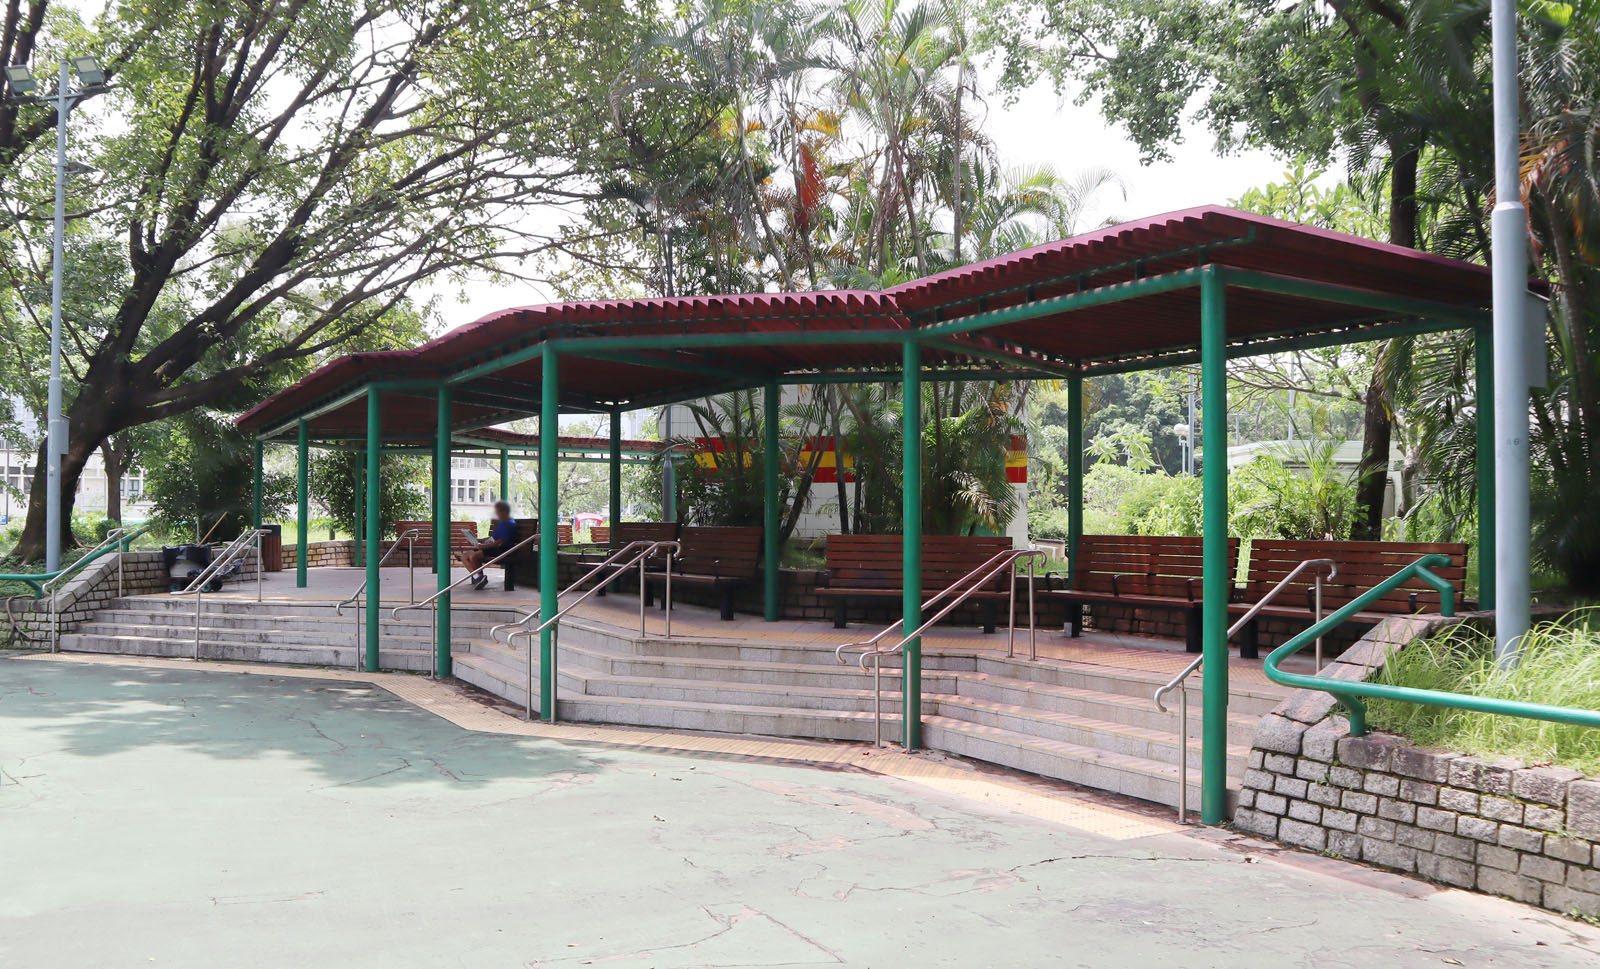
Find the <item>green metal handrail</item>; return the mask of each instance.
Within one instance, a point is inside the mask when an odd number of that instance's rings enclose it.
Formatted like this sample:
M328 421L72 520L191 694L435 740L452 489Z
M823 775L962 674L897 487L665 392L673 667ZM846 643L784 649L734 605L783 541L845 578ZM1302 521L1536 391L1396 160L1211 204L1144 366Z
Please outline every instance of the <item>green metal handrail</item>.
M33 589L33 598L37 600L44 597L47 586L61 577L74 573L115 548L126 552L128 544L152 527L153 522L147 522L112 538L116 540L103 542L93 550L74 562L53 572L37 573L0 574L0 581L12 581L24 583Z
M1442 554L1425 555L1272 651L1262 665L1269 680L1278 684L1328 692L1343 706L1349 717L1351 736L1364 736L1368 730L1363 697L1390 700L1589 727L1600 727L1600 711L1589 710L1361 681L1347 681L1282 671L1278 665L1388 592L1417 577L1440 592L1442 615L1454 616L1454 588L1430 569L1450 565L1450 559Z

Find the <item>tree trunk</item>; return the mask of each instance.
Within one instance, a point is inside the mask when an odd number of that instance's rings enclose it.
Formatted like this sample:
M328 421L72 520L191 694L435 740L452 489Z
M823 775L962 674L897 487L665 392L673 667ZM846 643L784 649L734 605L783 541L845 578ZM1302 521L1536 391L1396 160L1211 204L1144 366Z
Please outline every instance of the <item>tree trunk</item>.
M1382 361L1393 351L1386 343L1379 350L1365 397L1362 451L1356 474L1356 508L1350 536L1353 540L1379 540L1382 534L1383 504L1392 435L1392 413L1388 381ZM1416 193L1419 150L1414 145L1398 146L1391 143L1389 243L1416 249L1417 237L1417 211Z
M117 446L114 438L108 438L101 447L106 483L106 518L120 524L122 520L121 495L121 484L124 472L124 451Z

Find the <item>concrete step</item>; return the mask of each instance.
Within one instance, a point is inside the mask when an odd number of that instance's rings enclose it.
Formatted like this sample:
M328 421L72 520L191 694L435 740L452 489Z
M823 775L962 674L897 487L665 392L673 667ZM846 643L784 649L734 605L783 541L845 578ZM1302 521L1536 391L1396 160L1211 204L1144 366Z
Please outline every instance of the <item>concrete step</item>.
M1075 715L1169 733L1177 730L1177 708L1175 699L1168 703L1168 713L1159 710L1149 696L1108 693L1077 687L1054 686L984 673L958 674L955 693L962 698ZM1230 712L1228 718L1228 740L1230 744L1249 745L1259 716ZM1201 722L1200 703L1193 702L1189 711L1191 736L1198 736Z
M1003 656L981 655L978 659L977 672L1046 685L1082 688L1151 700L1155 690L1170 681L1172 674L1066 661L1046 660L1032 661L1019 657L1011 660ZM1230 712L1259 716L1276 707L1288 691L1268 685L1233 683L1231 693ZM1189 681L1196 686L1192 696L1197 694L1199 680L1196 673Z
M931 748L1076 784L1170 806L1176 806L1179 774L1177 764L1160 762L1053 739L1036 737L992 726L975 724L943 716L925 717L923 738ZM1189 799L1192 807L1200 804L1200 779L1198 770L1191 770L1189 777ZM1231 779L1236 788L1238 774Z
M337 645L319 645L280 643L244 643L201 639L200 659L346 668L356 668L358 656L353 644ZM62 636L61 647L63 651L184 658L194 658L195 646L193 638L183 639L126 635L118 636L85 635L76 633ZM389 670L427 671L433 668L432 650L381 648L380 667Z
M925 708L928 713L969 724L992 727L1039 739L1054 740L1165 764L1177 764L1179 742L1174 723L1162 729L1134 726L1119 722L1044 710L1029 706L1007 704L934 694L925 699ZM1193 724L1187 745L1190 765L1198 769L1200 762L1199 724ZM1230 744L1229 755L1241 774L1250 746Z
M356 626L351 620L306 631L295 629L278 629L268 624L234 626L211 622L207 616L200 625L200 638L204 641L226 641L240 643L274 643L312 646L335 645L356 647ZM74 633L89 636L134 636L146 638L166 638L192 642L195 637L194 625L129 624L97 621L81 624ZM434 640L429 630L407 626L397 630L380 627L381 648L430 648Z

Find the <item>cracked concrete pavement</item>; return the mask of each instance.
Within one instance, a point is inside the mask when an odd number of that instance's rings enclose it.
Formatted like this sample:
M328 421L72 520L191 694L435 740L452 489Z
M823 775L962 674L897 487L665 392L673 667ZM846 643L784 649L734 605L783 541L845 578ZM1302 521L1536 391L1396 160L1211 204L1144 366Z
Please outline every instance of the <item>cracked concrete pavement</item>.
M1559 967L1597 964L1600 931L1539 911L1320 858L1184 832L1115 840L877 774L469 732L371 686L278 676L0 660L0 966L47 969L86 967L615 967L1149 967Z

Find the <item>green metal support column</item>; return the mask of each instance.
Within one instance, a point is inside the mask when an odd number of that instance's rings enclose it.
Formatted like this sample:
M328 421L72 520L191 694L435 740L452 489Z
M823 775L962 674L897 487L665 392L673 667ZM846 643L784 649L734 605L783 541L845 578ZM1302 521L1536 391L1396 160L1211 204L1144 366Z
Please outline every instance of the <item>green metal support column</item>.
M1495 449L1493 335L1493 323L1481 323L1475 331L1476 432L1476 473L1479 581L1479 609L1494 609L1496 604L1495 571L1496 549L1496 523L1495 512L1496 494L1494 453Z
M558 561L557 557L559 428L558 354L547 346L542 356L541 403L539 426L539 586L541 623L550 620L558 610ZM556 678L554 629L545 629L540 636L540 711L545 721L554 723Z
M511 501L510 480L510 463L508 450L501 449L499 456L500 487L499 500Z
M1075 587L1077 578L1077 556L1082 534L1083 494L1083 377L1074 376L1067 379L1068 403L1068 477L1069 481L1067 557L1069 585Z
M1204 458L1203 465L1203 530L1202 685L1203 691L1201 816L1204 824L1216 825L1226 821L1227 715L1229 692L1227 629L1229 592L1233 578L1228 572L1227 437L1225 284L1214 268L1208 266L1201 283L1201 367Z
M437 591L443 591L450 586L451 459L450 454L451 422L451 388L442 384L437 391L437 422L433 463L434 529L433 542ZM436 600L436 651L435 670L439 677L451 675L451 597L447 592Z
M609 431L608 477L609 493L609 524L614 538L616 528L622 518L621 437L622 422L620 410L612 410L610 414Z
M764 587L763 601L765 622L776 622L780 619L779 582L780 539L779 510L779 473L780 469L779 414L780 386L775 382L768 382L763 388L763 509L764 555L763 569Z
M356 543L359 548L364 545L366 581L365 616L365 670L373 673L379 669L381 589L379 539L381 526L379 493L382 440L381 423L381 393L375 387L368 392L365 466L364 470L365 500L364 541Z
M296 586L302 588L307 587L307 571L309 516L308 472L309 444L309 428L306 420L299 420L297 431L297 549Z
M263 523L263 480L264 448L263 442L258 439L254 441L253 450L252 516L251 520L254 528L260 528Z
M903 512L903 597L902 601L903 633L910 633L921 625L922 512L921 413L920 344L908 339L903 344L902 380ZM920 748L921 676L921 646L919 637L906 642L903 652L903 747L908 750Z
M355 471L355 509L353 558L356 568L365 566L366 476L366 463L358 460Z

